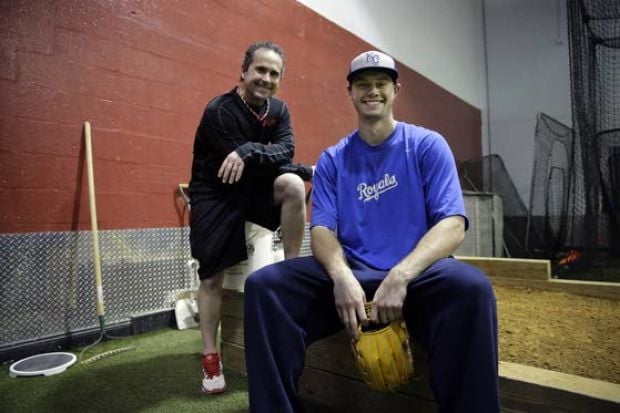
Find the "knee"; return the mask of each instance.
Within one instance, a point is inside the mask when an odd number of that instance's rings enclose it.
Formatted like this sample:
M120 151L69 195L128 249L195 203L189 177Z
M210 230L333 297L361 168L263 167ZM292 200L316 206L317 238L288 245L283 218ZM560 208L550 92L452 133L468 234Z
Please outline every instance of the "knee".
M472 303L475 302L481 303L488 302L495 302L495 298L492 285L487 276L482 271L477 268L460 262L452 267L447 275L450 279L453 286L453 291L467 301Z
M216 274L209 278L201 279L200 284L200 288L207 293L212 293L222 291L224 274L225 273L221 272Z
M289 172L278 177L274 183L274 192L276 199L282 202L299 202L304 203L305 191L305 186L302 179L298 176Z
M465 277L463 277L467 287L475 293L487 294L492 291L492 287L490 282L487 276L479 269L475 267L468 265L466 270L464 270Z
M245 280L244 291L246 298L251 295L259 295L267 291L276 289L277 290L280 278L278 269L276 264L272 264L264 267L250 274Z

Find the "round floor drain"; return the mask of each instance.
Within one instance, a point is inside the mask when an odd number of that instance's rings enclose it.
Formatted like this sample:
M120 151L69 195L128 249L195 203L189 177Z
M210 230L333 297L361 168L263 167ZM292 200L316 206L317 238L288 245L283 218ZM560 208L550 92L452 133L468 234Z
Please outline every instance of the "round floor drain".
M31 356L13 363L10 367L9 375L12 377L23 376L32 376L43 375L48 376L61 373L76 362L77 358L74 354L63 352L55 352L51 353L47 353Z

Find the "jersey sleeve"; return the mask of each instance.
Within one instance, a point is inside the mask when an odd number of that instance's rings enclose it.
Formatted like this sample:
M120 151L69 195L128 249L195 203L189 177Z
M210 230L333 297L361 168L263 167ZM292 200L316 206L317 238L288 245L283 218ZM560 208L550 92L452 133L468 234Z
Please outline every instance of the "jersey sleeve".
M425 194L427 216L431 227L448 216L462 216L465 220L465 230L469 225L464 206L463 197L455 162L451 149L445 139L437 133L431 133L422 140L420 147L421 170Z
M312 205L312 211L310 227L319 226L323 226L337 232L337 193L336 189L337 185L337 175L334 160L327 152L323 152L316 165L313 180Z

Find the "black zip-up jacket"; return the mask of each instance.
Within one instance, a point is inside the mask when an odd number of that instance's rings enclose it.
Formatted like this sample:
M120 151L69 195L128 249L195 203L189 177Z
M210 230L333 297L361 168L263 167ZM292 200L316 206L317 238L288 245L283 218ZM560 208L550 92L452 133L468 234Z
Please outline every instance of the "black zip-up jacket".
M261 177L274 177L285 172L294 172L306 180L311 180L312 172L311 167L292 163L294 152L294 140L287 106L283 101L273 97L269 98L269 111L266 117L261 121L249 110L234 89L229 92L215 98L208 103L196 132L193 151L192 175L190 184L191 192L205 188L218 188L224 185L216 175L223 161L230 152L236 151L245 162L244 171L239 185ZM262 115L266 108L266 103L260 108L252 108Z

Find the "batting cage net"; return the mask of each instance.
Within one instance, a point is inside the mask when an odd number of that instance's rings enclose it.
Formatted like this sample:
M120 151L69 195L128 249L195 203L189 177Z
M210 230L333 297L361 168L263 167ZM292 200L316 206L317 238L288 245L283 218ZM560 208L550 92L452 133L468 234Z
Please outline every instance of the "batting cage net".
M543 258L553 258L568 245L569 226L574 221L569 204L575 200L572 196L576 192L571 190L571 180L575 171L574 165L573 146L574 139L572 129L549 116L545 114L538 114L535 133L534 163L530 191L530 203L525 243L525 249L533 256ZM584 192L582 187L578 192Z
M566 244L586 251L616 255L620 252L620 0L568 0L568 10L573 128L575 133L572 153L573 169L570 188L571 192L568 204L570 220L567 224Z

